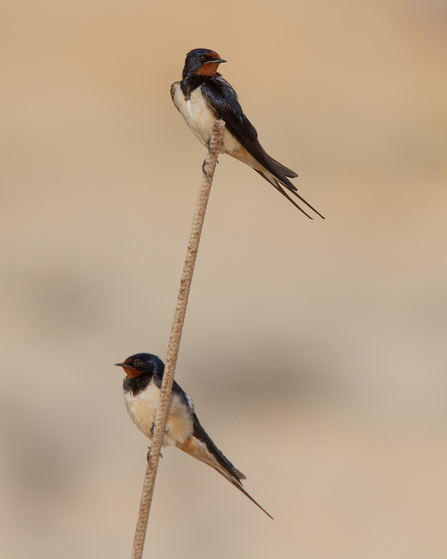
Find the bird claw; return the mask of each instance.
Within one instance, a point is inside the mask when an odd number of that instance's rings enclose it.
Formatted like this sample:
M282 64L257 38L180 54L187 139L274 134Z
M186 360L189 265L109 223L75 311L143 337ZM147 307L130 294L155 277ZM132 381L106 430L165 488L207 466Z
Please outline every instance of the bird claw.
M205 176L208 176L208 174L205 169L207 160L205 159L203 162L202 167L202 171L204 175L205 173ZM216 164L216 166L219 162L217 159Z
M150 465L150 455L151 447L148 447L147 457L147 461ZM160 458L163 458L163 456L161 452L160 453Z

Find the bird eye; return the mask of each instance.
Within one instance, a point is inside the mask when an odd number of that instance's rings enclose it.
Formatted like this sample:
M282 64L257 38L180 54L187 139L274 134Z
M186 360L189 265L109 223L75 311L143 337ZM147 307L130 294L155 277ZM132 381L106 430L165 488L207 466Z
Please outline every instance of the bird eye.
M142 364L141 360L137 359L135 359L133 363L134 367L137 367L142 365Z
M206 56L204 55L199 55L199 60L204 61L206 60Z

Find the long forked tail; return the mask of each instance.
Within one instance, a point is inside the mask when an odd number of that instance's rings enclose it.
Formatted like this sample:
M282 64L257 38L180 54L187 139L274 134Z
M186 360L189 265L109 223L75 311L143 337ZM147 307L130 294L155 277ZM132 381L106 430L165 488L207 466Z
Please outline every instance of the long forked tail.
M264 512L268 516L273 519L271 515L244 490L241 479L246 479L244 475L238 470L231 463L216 446L209 436L202 427L196 415L193 413L194 423L194 434L184 443L176 446L193 457L212 467L236 487Z
M255 499L251 497L251 495L243 488L242 483L238 480L231 477L227 474L222 471L221 469L215 468L222 475L236 487L247 497L264 512L267 516L273 520L273 518Z
M283 185L294 195L319 216L323 219L325 219L323 215L319 212L310 204L302 197L298 193L296 187L289 181L285 179L282 184L272 173L261 171L254 169L257 172L266 180L271 184L284 196L298 209L305 215L310 219L314 219L310 215L297 204L284 189ZM287 176L297 176L296 173Z

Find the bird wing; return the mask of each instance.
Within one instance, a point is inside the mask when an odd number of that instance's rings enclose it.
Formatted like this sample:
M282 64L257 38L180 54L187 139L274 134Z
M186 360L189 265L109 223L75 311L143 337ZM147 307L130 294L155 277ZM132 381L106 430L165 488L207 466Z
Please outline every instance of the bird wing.
M265 171L255 170L269 182L297 208L308 217L312 219L285 191L284 187L300 200L324 219L324 217L298 193L296 188L287 177L298 177L296 173L278 162L268 155L262 147L258 139L257 131L243 112L242 108L238 101L236 92L228 82L219 75L217 78L203 82L201 91L206 103L217 119L223 119L229 131L247 151L254 158L264 167Z
M224 470L227 475L223 474L231 481L235 480L240 483L240 480L246 479L246 476L236 469L233 465L223 454L217 447L201 425L196 414L193 412L193 436L195 437L204 443L209 453L216 459L219 466ZM222 473L219 468L220 473Z
M271 158L265 151L258 140L258 135L256 129L245 115L239 102L236 93L230 84L220 76L214 79L206 81L202 84L201 89L204 99L215 116L225 121L227 129L252 156L268 171L272 174L285 186L291 190L296 191L296 188L285 176L296 177L296 173Z

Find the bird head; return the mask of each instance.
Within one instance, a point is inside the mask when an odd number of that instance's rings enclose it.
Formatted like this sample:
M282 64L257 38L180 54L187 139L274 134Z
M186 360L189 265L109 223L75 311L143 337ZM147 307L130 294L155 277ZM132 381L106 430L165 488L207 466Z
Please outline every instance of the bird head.
M193 49L186 56L183 72L183 79L196 75L203 76L209 76L211 77L216 75L219 64L226 62L225 60L221 59L219 55L214 51L207 49Z
M129 357L122 363L118 363L115 365L123 368L128 378L134 378L143 374L162 374L164 370L164 363L157 356L146 353L139 353Z

